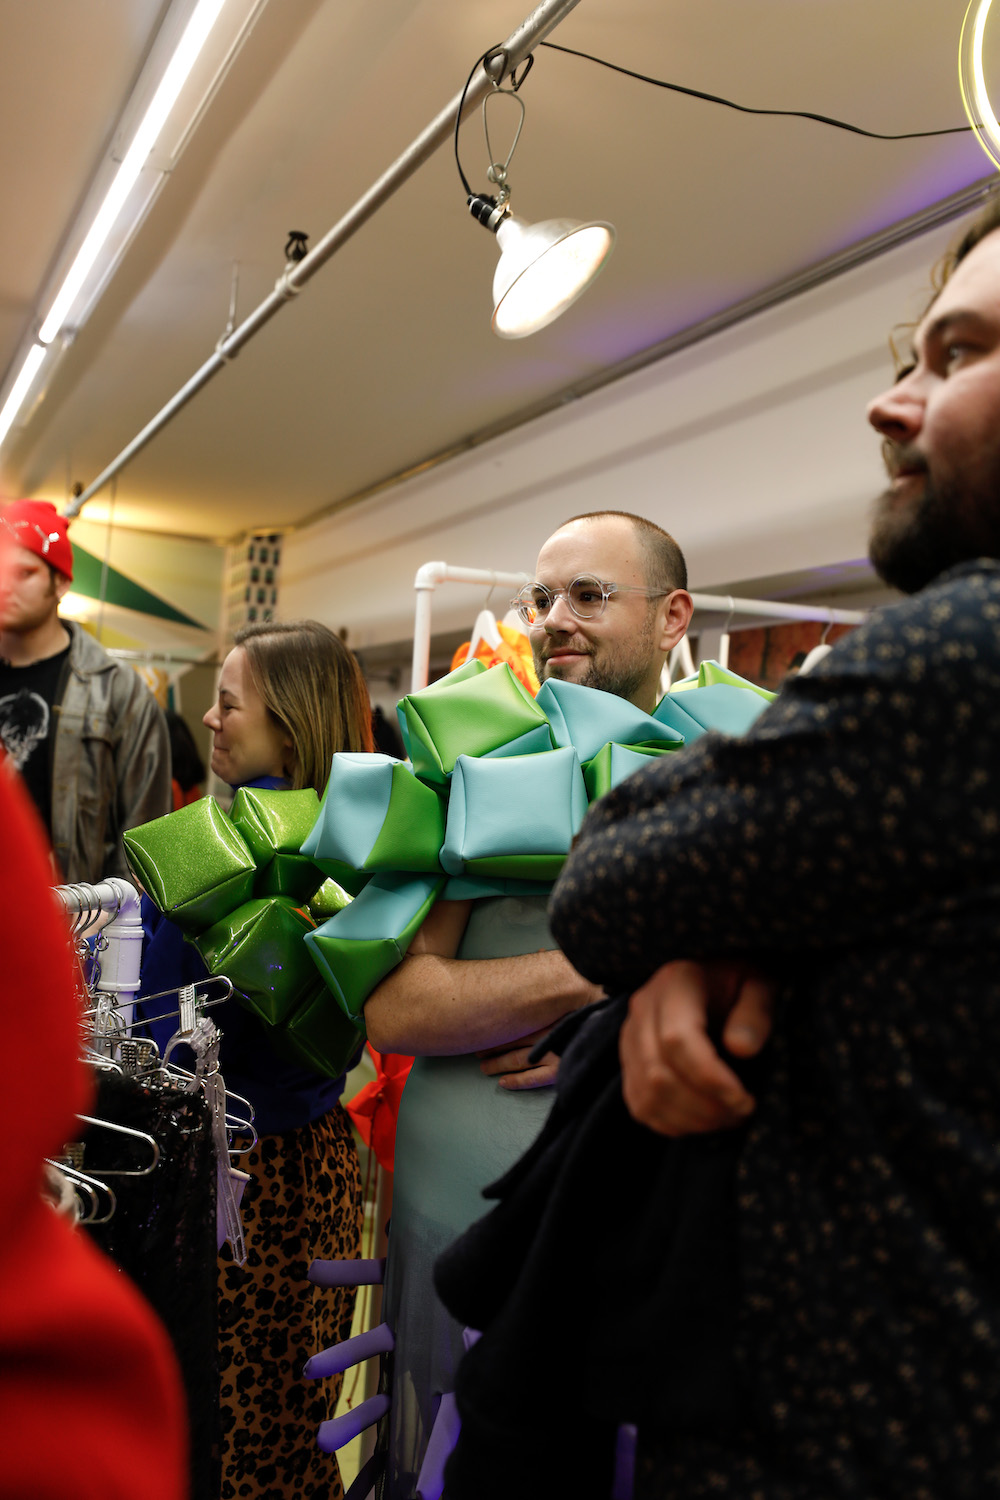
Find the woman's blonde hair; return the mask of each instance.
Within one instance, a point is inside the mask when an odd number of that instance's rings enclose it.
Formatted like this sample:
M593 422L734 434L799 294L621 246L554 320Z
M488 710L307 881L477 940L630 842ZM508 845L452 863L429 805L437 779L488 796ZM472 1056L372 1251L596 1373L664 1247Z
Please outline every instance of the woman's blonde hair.
M313 787L321 797L325 788L334 752L373 750L370 703L364 678L353 654L330 628L313 620L249 624L236 633L233 644L245 650L254 684L273 720L291 737L294 759L288 771L294 789Z

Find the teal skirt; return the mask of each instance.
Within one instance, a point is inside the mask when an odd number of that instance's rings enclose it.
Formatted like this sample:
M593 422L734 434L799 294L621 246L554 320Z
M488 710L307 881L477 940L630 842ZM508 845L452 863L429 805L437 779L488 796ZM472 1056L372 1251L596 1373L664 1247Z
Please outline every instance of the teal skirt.
M554 1101L551 1087L512 1093L482 1073L476 1056L416 1058L402 1097L398 1126L383 1317L394 1331L388 1453L382 1500L410 1500L441 1394L453 1390L455 1368L463 1351L462 1330L440 1304L433 1287L432 1270L436 1258L453 1239L492 1207L481 1190L502 1175L536 1138ZM555 947L546 923L546 897L495 897L476 901L457 957L468 959L507 957Z

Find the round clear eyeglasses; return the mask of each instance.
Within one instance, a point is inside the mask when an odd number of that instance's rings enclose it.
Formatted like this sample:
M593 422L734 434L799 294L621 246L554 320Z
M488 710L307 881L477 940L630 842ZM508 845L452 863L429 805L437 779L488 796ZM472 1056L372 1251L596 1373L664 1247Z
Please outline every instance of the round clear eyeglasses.
M614 595L622 593L640 593L649 598L665 597L665 591L657 591L603 581L591 575L580 575L564 588L552 589L537 582L526 584L510 604L521 620L529 627L546 618L559 597L564 598L571 612L579 619L588 620L601 616L605 611L608 599Z

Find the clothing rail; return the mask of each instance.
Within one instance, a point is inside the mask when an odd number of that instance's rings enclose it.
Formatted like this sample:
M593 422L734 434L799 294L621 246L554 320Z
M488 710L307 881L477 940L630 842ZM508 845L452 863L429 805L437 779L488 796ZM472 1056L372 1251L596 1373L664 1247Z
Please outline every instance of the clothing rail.
M494 587L503 586L518 590L531 579L528 574L514 573L451 566L441 561L431 561L418 568L414 583L416 593L412 667L410 692L415 692L426 686L428 681L433 592L441 582L456 582L478 584Z
M411 684L411 693L426 686L428 681L433 594L439 584L449 582L480 584L491 587L508 586L516 590L531 580L527 574L450 566L442 561L432 561L420 566L415 577L414 588L416 593ZM692 597L696 611L717 612L726 616L726 625L736 615L785 620L819 621L830 624L860 625L866 617L864 612L811 604L799 605L725 595L715 595L697 592Z
M730 615L739 614L790 620L819 621L831 624L859 625L866 619L866 612L842 609L815 604L795 605L772 601L721 595L713 595L696 592L691 595L696 610L725 612Z
M221 663L214 645L192 654L149 648L140 649L103 647L107 654L116 659L150 665L164 664L168 665L181 665L190 667L204 665L217 666Z
M109 997L115 1010L119 1012L128 1031L134 1016L134 998L138 988L143 935L140 911L140 897L135 887L121 878L112 877L97 884L82 883L56 887L55 894L67 915L73 918L72 929L74 936L83 937L104 914L112 917L101 929L96 957L101 969L94 993Z

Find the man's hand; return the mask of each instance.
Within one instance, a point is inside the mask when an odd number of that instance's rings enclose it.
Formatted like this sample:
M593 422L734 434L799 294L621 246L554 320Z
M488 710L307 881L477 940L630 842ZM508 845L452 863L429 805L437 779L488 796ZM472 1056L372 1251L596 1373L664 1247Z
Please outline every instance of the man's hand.
M486 1076L496 1076L501 1087L513 1091L550 1086L555 1082L560 1059L555 1053L547 1053L539 1064L530 1065L528 1059L535 1045L551 1031L553 1027L546 1027L497 1049L485 1049L475 1054L480 1060L481 1070Z
M769 1037L772 1023L773 985L740 963L725 961L706 964L680 960L661 967L644 986L632 995L619 1043L625 1104L635 1119L668 1137L729 1128L744 1122L756 1104L708 1036L709 1024L722 1020L721 1049L734 1057L747 1058L757 1055Z

